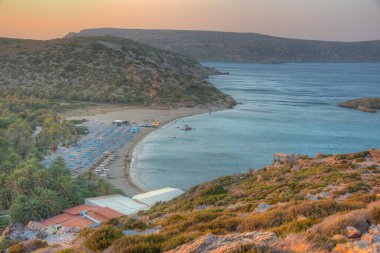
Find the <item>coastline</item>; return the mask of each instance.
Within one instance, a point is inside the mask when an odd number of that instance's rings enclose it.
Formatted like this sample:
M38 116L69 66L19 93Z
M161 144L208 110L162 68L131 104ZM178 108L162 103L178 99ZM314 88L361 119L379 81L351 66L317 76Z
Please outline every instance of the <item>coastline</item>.
M167 109L157 108L135 107L122 106L116 107L110 107L102 111L95 110L95 112L88 110L84 112L76 113L70 112L68 119L85 119L104 123L111 124L112 120L116 119L133 120L137 122L141 122L146 118L150 118L160 122L160 126L155 128L147 128L141 129L136 136L119 151L117 159L110 164L112 178L108 180L116 187L122 190L126 196L132 197L133 195L145 192L144 187L141 187L136 184L136 180L131 175L131 170L133 154L138 144L148 136L162 127L178 119L205 113L231 108L228 104L221 106L200 107L188 108L187 107L181 108Z

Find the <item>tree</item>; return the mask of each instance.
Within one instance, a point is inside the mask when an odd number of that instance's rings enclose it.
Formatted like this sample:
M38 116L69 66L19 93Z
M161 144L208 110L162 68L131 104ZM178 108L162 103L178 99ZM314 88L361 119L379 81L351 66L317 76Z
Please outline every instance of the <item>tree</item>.
M43 217L43 206L40 200L29 196L23 195L19 195L13 203L10 208L10 213L11 221L14 223L20 223L25 225L30 221L38 221L42 219Z

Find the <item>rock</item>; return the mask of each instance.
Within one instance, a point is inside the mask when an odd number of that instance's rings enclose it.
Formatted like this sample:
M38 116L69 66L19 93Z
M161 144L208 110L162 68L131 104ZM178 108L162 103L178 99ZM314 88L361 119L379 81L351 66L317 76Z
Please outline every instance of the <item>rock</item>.
M298 215L297 220L298 221L299 221L308 220L306 219L308 218L303 215Z
M32 240L37 238L37 232L30 229L21 225L22 224L11 224L11 225L7 227L4 231L2 235L8 239L10 240L14 240L23 241Z
M246 232L248 233L234 234L230 234L223 236L216 236L212 234L208 234L197 239L187 244L180 246L175 249L168 252L169 253L227 253L239 250L241 247L248 246L264 247L276 242L277 242L277 238L275 234L271 232Z
M305 199L314 201L318 201L318 197L314 195L310 194L307 194L305 197Z
M371 244L364 242L358 241L360 242L354 242L343 244L338 244L334 250L331 252L336 253L376 253L380 252L380 245L379 243L375 244Z
M272 205L268 205L268 204L264 202L264 203L259 204L259 206L254 210L257 212L262 213L266 211L272 207L274 206Z
M369 230L368 232L371 234L376 235L380 235L380 226L378 225L372 225Z
M337 190L337 186L329 184L327 187L329 190L333 191Z
M343 243L348 242L348 238L347 237L343 235L337 234L338 235L334 235L332 238L335 242L339 243Z
M340 202L345 200L349 197L353 195L350 193L346 193L343 195L338 196L340 197L335 198L335 201Z
M359 238L361 236L361 232L359 230L352 226L347 226L345 230L345 235L349 238Z
M195 207L195 210L205 210L211 207L210 205L199 205Z
M318 195L318 197L322 199L326 199L329 195L329 193L327 192L320 192Z
M33 221L30 221L26 227L32 230L37 231L41 231L42 227L41 223Z
M361 238L361 241L363 241L371 244L376 243L380 243L380 235L376 235L368 233L364 234Z
M375 113L376 111L375 109L360 105L361 106L359 106L355 109L365 112Z

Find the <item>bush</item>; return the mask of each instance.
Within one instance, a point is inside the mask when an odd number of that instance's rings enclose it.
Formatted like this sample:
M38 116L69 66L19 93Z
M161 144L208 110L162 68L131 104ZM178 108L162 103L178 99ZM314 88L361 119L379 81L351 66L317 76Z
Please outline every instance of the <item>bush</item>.
M85 135L89 133L89 129L87 127L83 126L76 126L75 129L77 133L77 134L81 135Z
M368 230L372 220L370 213L365 209L358 209L360 210L355 210L348 213L342 214L336 214L328 217L324 219L321 223L317 224L310 228L307 232L308 238L317 242L323 242L326 238L330 238L335 235L344 233L344 229L348 226L352 226L363 232L369 231Z
M25 247L23 243L19 243L17 244L16 244L10 247L7 252L10 253L24 253L25 251Z
M215 185L211 186L203 190L200 194L201 196L218 195L227 193L227 192L222 186L218 185Z
M0 252L1 250L5 250L7 249L13 245L17 244L17 242L15 241L11 241L5 237L0 237Z
M91 233L84 244L90 249L96 251L100 251L104 250L110 246L115 240L120 238L123 236L123 232L119 229L113 226L109 225L105 225Z

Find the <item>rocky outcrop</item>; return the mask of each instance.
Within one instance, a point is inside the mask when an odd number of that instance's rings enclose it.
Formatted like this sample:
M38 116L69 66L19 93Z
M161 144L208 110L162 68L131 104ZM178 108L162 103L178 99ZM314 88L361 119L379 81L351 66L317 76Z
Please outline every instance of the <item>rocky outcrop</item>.
M370 227L369 231L361 236L360 231L353 227L346 227L346 235L349 239L354 240L352 239L358 238L358 240L345 243L337 245L333 252L334 253L376 253L380 252L380 225L374 225Z
M264 203L259 204L257 208L254 210L257 212L262 213L266 211L272 207L274 206L272 205L270 205L264 202Z
M361 99L356 99L345 102L339 103L338 106L343 107L356 109L364 112L368 112L372 113L376 112L376 109L380 109L380 98L359 98Z
M270 232L246 232L248 233L235 234L231 234L224 236L217 236L212 234L208 234L197 239L191 242L168 252L169 253L226 253L236 251L245 247L265 247L272 243L276 242L277 238L275 234Z

